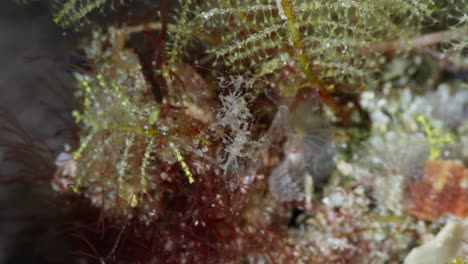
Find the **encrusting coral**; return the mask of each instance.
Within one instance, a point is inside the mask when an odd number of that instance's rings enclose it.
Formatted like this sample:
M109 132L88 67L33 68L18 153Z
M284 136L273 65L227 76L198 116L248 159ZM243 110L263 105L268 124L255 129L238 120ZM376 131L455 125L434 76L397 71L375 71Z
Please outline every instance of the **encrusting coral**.
M442 160L427 161L424 167L424 172L421 179L410 184L405 190L406 200L406 205L408 213L422 219L435 220L440 217L450 214L463 218L467 216L468 210L466 207L468 197L466 191L468 183L468 170L460 161Z

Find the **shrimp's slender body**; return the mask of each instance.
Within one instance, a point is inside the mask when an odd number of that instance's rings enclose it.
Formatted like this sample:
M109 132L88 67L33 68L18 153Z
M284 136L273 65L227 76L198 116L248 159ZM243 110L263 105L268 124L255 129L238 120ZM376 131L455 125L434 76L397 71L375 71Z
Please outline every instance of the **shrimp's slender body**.
M275 134L281 129L286 137L283 147L284 159L274 168L269 178L269 187L270 191L275 198L283 202L304 201L306 208L310 206L312 198L314 187L324 182L328 177L333 167L333 157L331 151L331 139L329 126L320 115L318 110L310 100L306 100L299 103L292 113L286 105L279 105L277 113L270 127L270 133Z

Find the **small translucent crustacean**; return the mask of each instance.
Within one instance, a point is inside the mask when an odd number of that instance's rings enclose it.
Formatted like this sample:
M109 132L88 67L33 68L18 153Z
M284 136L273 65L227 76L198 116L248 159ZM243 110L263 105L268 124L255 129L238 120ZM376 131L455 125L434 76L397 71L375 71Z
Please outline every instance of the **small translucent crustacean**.
M270 127L270 133L274 133L280 129L283 130L286 140L283 146L284 158L272 172L269 178L269 187L270 191L275 198L281 201L289 202L294 201L304 201L306 207L310 205L314 188L324 183L327 179L334 165L331 147L331 132L327 123L320 114L316 103L312 97L299 101L292 111L286 105L279 105L277 113Z

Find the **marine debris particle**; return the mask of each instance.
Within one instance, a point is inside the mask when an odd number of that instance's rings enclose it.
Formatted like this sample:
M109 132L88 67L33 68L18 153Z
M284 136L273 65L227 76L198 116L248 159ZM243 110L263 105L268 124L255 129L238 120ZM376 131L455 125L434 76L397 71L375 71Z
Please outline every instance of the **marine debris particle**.
M406 187L406 191L405 204L407 213L425 220L436 220L443 216L450 215L464 218L468 216L468 169L459 161L449 160L426 161L424 168L424 173L422 178L412 183Z

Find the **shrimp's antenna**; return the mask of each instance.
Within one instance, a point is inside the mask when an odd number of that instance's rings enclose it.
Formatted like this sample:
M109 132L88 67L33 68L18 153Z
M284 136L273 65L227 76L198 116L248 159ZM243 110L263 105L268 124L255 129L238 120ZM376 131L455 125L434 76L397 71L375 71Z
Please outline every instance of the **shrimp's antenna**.
M274 103L277 108L279 109L281 105L278 101L273 98L269 92L268 89L264 89L264 93L267 98Z

